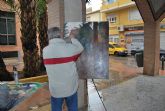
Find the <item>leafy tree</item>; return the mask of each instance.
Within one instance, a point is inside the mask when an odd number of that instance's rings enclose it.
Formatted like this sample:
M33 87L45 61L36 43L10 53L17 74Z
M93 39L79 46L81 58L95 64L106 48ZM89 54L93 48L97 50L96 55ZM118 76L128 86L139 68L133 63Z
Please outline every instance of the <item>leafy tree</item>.
M46 0L18 0L19 2L19 4L14 4L13 0L5 0L11 7L17 13L21 20L21 28L22 38L21 36L22 46L24 54L23 61L24 59L24 72L26 75L27 76L35 76L33 75L41 70L44 71L45 69L44 65L43 64L43 58L42 51L44 47L48 44L47 30L48 26L48 20L47 13ZM37 38L36 34L37 28L35 27L38 27L39 40L40 48L40 56L39 58L38 52L38 48L36 42ZM90 0L82 0L83 12L85 12L85 2L89 4ZM83 13L83 18L85 22L85 13Z
M38 36L40 47L40 69L41 71L45 71L45 67L43 61L43 48L48 45L48 37L47 33L48 27L48 18L47 11L46 0L37 0L37 12L38 28L38 32L39 36Z
M48 43L47 31L48 23L47 11L46 0L27 0L29 1L23 0L19 0L19 4L14 3L13 0L7 0L7 2L11 7L11 9L15 11L17 13L21 20L21 24L22 28L21 30L22 36L21 38L22 42L22 46L24 54L24 59L23 57L24 63L24 71L27 76L34 76L33 74L31 75L31 73L35 73L34 74L40 71L45 71L45 68L43 62L43 58L42 51L43 49ZM38 52L38 48L36 44L37 37L36 34L37 34L36 31L38 31L38 36L40 49L40 56L39 58ZM30 64L28 63L34 63L34 66L29 66ZM31 33L27 32L27 30L25 29L31 30ZM33 51L33 55L32 55L28 53L32 53L29 51ZM30 35L27 34L33 34L33 37ZM26 3L27 3L30 5L28 6L27 6ZM27 22L27 21L31 23L32 24L29 24ZM28 29L31 27L33 29ZM27 16L31 16L32 17L27 17ZM28 7L30 6L31 6L33 7ZM28 24L28 25L27 26L25 25ZM32 67L34 68L29 68ZM31 3L31 5L30 4L29 3ZM38 27L38 30L37 29ZM33 32L35 33L32 33ZM34 61L36 62L33 62Z
M37 37L36 30L37 32L36 21L36 0L19 0L20 8L21 30L22 35L21 39L22 43L22 47L24 54L23 60L24 62L24 72L25 76L29 77L31 76L35 76L35 74L39 72L39 59L37 43Z

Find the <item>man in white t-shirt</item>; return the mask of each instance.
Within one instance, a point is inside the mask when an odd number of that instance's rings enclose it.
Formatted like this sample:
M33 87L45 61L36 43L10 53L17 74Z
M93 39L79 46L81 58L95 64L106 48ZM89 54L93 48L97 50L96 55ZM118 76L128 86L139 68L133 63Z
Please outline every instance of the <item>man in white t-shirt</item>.
M68 109L68 111L78 111L77 91L78 87L78 75L76 65L76 61L82 52L83 51L83 47L80 42L77 39L73 38L77 35L76 31L72 31L70 35L70 38L71 42L69 43L67 43L61 36L60 37L61 33L58 27L53 27L48 30L49 45L43 49L43 54L44 62L46 69L48 77L49 83L49 88L51 96L51 105L52 111L62 111L62 106L64 99L65 99Z

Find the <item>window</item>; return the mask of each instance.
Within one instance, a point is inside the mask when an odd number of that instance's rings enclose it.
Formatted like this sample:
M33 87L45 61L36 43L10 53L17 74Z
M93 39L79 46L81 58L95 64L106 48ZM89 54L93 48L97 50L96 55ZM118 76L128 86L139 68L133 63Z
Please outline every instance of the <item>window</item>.
M139 39L141 38L137 39L134 38L132 41L132 42L143 43L144 41L144 39Z
M116 2L116 0L108 0L108 4L109 2L110 4Z
M2 52L2 57L5 58L9 58L18 57L18 51L8 51L6 52Z
M110 44L109 44L109 48L115 48Z
M102 0L103 2L103 4L111 4L117 1L115 0Z
M113 38L110 37L109 40L109 42L113 42Z
M115 38L114 36L114 42L119 43L119 38Z
M0 11L0 45L16 45L16 36L15 31L16 33L15 28L15 13L11 12L6 12Z
M109 22L110 23L116 23L117 18L116 17L115 15L111 15L107 17L107 19Z
M112 42L119 43L119 36L117 35L112 35L110 36L109 37L109 41Z
M130 9L129 12L129 20L142 20L141 16L138 10L139 9Z
M113 46L117 48L122 48L117 44L113 44Z

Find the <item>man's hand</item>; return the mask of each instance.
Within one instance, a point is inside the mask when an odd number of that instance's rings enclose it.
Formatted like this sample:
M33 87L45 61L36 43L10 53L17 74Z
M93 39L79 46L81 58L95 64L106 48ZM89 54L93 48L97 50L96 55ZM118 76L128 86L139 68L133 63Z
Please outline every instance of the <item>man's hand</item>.
M79 29L78 28L76 29L72 29L70 33L69 38L75 38L79 33Z

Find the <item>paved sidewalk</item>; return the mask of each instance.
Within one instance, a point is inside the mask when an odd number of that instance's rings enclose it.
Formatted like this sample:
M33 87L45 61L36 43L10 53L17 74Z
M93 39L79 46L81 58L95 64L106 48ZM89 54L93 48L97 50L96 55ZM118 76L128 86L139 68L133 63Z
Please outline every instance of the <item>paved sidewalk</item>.
M88 90L89 102L88 107L81 109L78 110L81 111L104 111L104 109L100 99L97 93L95 88L94 87L93 82L92 84L91 80L88 80ZM30 110L28 111L51 111L49 102L48 104L38 107L38 109L36 106L36 109ZM67 111L67 110L65 107L63 111ZM101 95L101 92L100 93Z
M115 86L102 90L103 98L104 101L108 111L165 111L165 77L161 76L154 77L146 76L139 76L132 79Z
M104 80L95 80L95 82L105 104L106 105L107 111L165 111L165 104L164 106L165 100L165 78L161 75L165 75L165 71L161 70L160 69L160 74L161 76L154 77L146 76L140 76L141 73L142 75L142 69L144 68L139 68L136 66L134 58L121 58L113 57L110 61L110 79ZM92 82L89 80L88 84L89 104L88 108L85 108L78 111L105 111L97 93ZM50 105L48 101L46 105L45 103L41 105L36 109L27 111L50 111ZM121 59L129 59L127 60L123 60Z
M165 100L165 77L163 76L152 77L148 76L141 76L143 75L136 77L117 85L100 90L99 92L101 95L107 109L107 111L164 111L165 109L165 104L164 106ZM89 104L88 108L81 110L78 111L105 111L101 102L91 82L90 81L88 85L89 87ZM35 110L29 110L32 111L50 111L50 104L43 106Z

